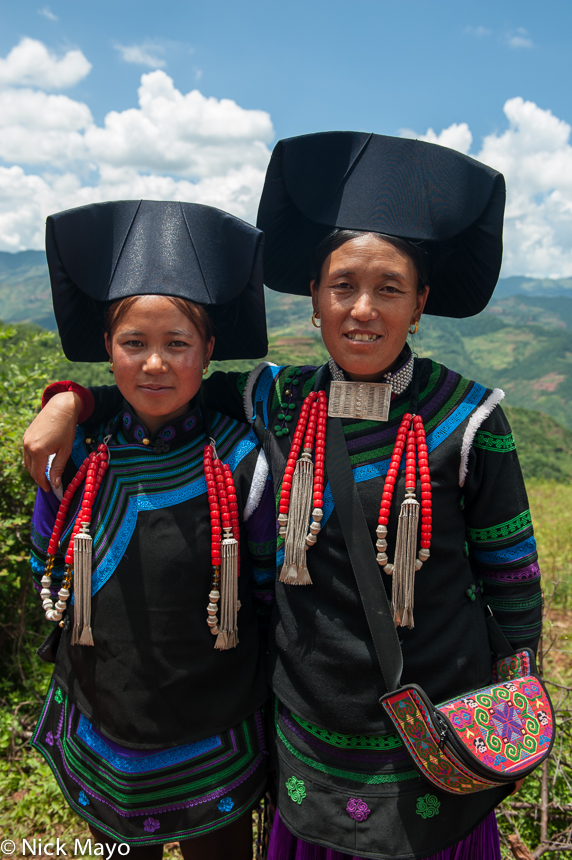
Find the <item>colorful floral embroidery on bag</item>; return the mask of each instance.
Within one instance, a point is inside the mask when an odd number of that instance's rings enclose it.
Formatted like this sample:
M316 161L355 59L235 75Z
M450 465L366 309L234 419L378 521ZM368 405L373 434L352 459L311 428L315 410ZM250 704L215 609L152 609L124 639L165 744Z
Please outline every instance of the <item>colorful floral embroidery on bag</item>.
M415 762L425 777L439 787L456 794L464 794L488 788L497 783L484 779L480 779L470 772L447 747L440 748L440 736L432 724L429 713L421 697L415 689L405 688L383 700L383 705L391 716Z
M538 680L532 676L516 678L439 706L439 711L450 719L455 728L457 736L465 745L484 765L504 773L510 773L533 765L550 748L553 732L552 711L544 689Z
M532 664L530 652L524 650L514 654L509 657L496 661L493 666L493 682L499 683L524 677L530 675L534 668Z

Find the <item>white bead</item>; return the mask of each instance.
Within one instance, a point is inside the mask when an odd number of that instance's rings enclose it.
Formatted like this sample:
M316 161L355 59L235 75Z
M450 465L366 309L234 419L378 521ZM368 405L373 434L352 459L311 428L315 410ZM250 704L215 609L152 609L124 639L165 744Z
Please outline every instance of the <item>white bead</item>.
M415 562L415 570L417 571L421 569L423 565L423 563L421 560L417 559Z
M378 550L385 550L387 547L387 541L384 539L378 539L376 542L376 546Z
M59 591L58 593L58 597L63 600L67 600L69 597L70 593L68 589L64 587L62 587Z
M426 548L421 548L419 551L419 559L422 561L426 561L430 556L430 550Z
M217 626L213 626L215 627L210 627L210 632L214 635L218 635L219 631L219 627Z
M53 608L53 604L52 600L44 600L42 606L43 604L43 608L45 612L46 611Z
M209 594L209 600L212 602L216 603L220 598L220 591L213 589Z
M314 508L313 513L312 511L312 516L314 520L319 521L323 518L323 510L320 508Z
M319 522L312 522L310 525L310 532L315 535L319 533L321 529L321 526Z
M377 552L377 560L380 565L384 565L388 562L388 557L386 553L379 552L378 554Z
M288 520L288 515L284 513L280 513L278 516L278 522L281 524L286 524Z
M376 529L376 533L381 537L384 537L387 533L387 527L384 525L379 524Z
M48 588L43 588L40 593L41 598L51 597L51 590Z
M61 613L62 612L66 609L66 603L62 601L58 600L55 605L55 609Z
M317 537L313 534L312 535L311 533L307 535L306 540L306 544L310 547L314 545L317 541Z
M384 570L388 575L392 575L394 571L394 565L392 564L388 564L384 566Z
M51 582L51 577L49 577L44 575L41 580L41 584L44 588L50 586Z
M287 532L287 528L285 526L281 526L279 530L279 535L284 536L285 536Z
M207 607L207 611L208 611L210 615L212 612L216 612L218 609L216 603L210 602Z
M210 615L207 619L207 625L212 628L213 627L217 625L218 621L216 617L212 617Z
M62 617L60 613L55 610L51 610L46 613L46 618L50 621L55 622L59 621Z

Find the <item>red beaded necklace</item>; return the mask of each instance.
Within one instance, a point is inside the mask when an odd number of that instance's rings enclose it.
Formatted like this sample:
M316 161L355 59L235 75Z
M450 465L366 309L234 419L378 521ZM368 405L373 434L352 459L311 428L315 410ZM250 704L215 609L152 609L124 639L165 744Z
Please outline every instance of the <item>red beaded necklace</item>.
M387 574L393 575L392 606L396 625L413 627L413 598L415 573L430 556L432 517L431 485L425 432L421 416L406 413L401 421L384 485L376 532L377 560ZM291 584L312 584L306 563L305 552L316 542L323 516L324 461L328 405L326 392L312 392L304 400L287 462L279 500L279 533L285 537L285 557L279 581ZM404 451L406 455L405 480L405 498L400 510L394 563L390 564L387 555L387 529L396 479L399 472ZM416 477L416 459L421 483L421 531L419 552L416 558L419 512L419 502L415 499ZM312 495L314 504L309 533L306 534ZM313 479L311 457L315 440Z
M67 487L59 507L47 552L48 558L42 582L41 596L46 617L49 621L62 623L61 618L70 594L70 589L73 577L76 597L72 643L93 645L90 623L91 607L91 548L92 540L89 533L93 504L109 464L109 451L107 445L103 443L86 457L75 476ZM50 585L57 551L65 524L66 517L73 497L85 478L86 482L80 511L74 523L65 558L65 573L55 606L52 599ZM89 582L84 582L86 567L89 567ZM76 569L74 573L74 564L77 560ZM77 568L79 563L81 573Z
M238 596L238 578L240 574L240 534L237 499L232 473L229 465L221 461L217 455L214 440L211 439L204 449L203 462L211 519L211 558L213 569L213 575L207 610L207 622L212 634L217 636L214 648L224 650L235 647L238 643L237 613L240 607ZM218 618L219 601L221 610L220 626Z

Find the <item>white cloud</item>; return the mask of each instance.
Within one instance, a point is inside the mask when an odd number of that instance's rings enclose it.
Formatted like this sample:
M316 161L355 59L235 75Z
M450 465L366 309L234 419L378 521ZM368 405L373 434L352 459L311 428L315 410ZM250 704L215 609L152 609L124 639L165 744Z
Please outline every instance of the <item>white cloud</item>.
M514 49L527 48L531 48L534 46L527 30L523 28L518 28L513 31L509 31L506 37L506 42L510 48Z
M254 222L274 132L269 114L261 110L245 110L229 99L207 98L196 89L185 94L176 89L171 78L158 69L141 77L138 106L121 112L109 112L101 126L96 124L87 105L63 95L48 94L32 88L0 87L0 249L13 251L43 246L45 217L50 213L75 206L112 199L177 199L214 205Z
M45 17L49 20L54 22L59 20L58 16L53 13L47 5L41 9L37 10L39 14Z
M430 127L424 135L418 135L410 129L404 129L400 130L400 136L422 140L457 150L465 154L469 152L473 139L472 134L467 123L463 123L457 124L455 123L437 134Z
M69 88L87 76L92 67L88 60L80 50L70 50L60 59L50 52L42 42L25 37L10 52L6 58L0 58L0 86L33 86L48 90Z
M479 152L472 156L504 173L507 185L507 203L505 217L503 275L527 275L533 277L572 277L572 146L570 142L571 126L554 116L550 110L542 109L534 103L518 97L506 101L504 110L509 126L505 131L492 133L484 138ZM459 144L463 143L459 129L465 128L469 136L470 132L465 122L443 130L438 137L431 128L424 136L405 134L444 144L450 134L448 146L467 152L463 145L453 145L454 139Z
M166 62L162 55L164 54L164 47L158 44L146 43L145 44L126 46L117 43L115 47L119 52L125 62L147 66L154 69L161 69L166 66Z

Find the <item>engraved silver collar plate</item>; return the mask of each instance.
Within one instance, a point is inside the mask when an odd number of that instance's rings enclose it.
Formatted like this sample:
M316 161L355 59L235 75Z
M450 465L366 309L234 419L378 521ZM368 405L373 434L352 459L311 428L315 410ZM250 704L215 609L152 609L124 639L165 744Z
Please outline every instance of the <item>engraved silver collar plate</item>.
M329 417L352 418L360 420L387 421L389 417L392 391L401 394L410 384L413 372L414 358L412 354L405 364L393 377L388 373L386 377L388 381L383 383L374 383L346 381L343 371L331 357L329 361L329 367L332 377L328 407L328 413Z

